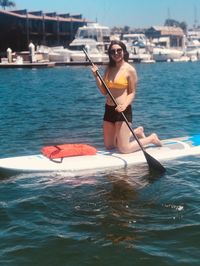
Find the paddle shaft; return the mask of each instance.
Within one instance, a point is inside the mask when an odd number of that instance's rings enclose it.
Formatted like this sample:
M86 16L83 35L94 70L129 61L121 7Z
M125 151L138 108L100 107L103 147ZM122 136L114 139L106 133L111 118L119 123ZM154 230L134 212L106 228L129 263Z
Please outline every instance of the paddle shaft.
M141 143L138 138L134 132L134 131L130 125L124 113L125 112L121 112L123 118L128 127L132 133L139 146L143 152L149 166L149 168L153 167L162 172L166 171L165 170L165 168L154 158L147 153L144 149ZM98 70L97 69L96 73L98 77L101 81L106 90L113 102L116 108L118 105L110 90L105 83ZM85 49L83 47L83 52L84 52L87 58L91 64L92 65L94 66L94 64L91 60Z

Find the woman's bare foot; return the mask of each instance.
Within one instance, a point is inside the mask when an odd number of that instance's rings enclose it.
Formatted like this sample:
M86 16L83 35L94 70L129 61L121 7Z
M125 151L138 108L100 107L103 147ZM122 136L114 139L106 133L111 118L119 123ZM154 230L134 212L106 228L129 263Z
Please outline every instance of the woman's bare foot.
M138 138L145 138L146 137L144 133L144 130L142 126L138 127L134 130L135 135L136 134Z
M152 143L157 146L162 146L162 143L158 137L156 133L152 133L154 134L151 134L152 139Z

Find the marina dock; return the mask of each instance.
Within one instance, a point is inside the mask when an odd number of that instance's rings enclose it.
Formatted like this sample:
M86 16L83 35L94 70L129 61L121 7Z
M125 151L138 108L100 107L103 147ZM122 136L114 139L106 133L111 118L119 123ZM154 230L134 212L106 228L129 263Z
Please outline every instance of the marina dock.
M39 62L35 63L25 62L21 64L15 63L0 63L0 68L46 68L53 67L57 64L54 62Z
M0 63L0 68L50 68L58 66L88 66L91 64L88 61L84 62L78 62L72 61L70 62L45 62L31 63L29 62L20 64L16 63ZM104 65L107 63L105 62L93 62L97 65Z

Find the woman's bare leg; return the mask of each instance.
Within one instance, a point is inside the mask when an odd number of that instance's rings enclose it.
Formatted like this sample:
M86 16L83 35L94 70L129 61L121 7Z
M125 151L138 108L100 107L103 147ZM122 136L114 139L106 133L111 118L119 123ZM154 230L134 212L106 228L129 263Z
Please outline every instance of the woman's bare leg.
M139 145L138 145L137 141L133 141L129 142L129 137L130 131L125 122L117 122L116 125L117 142L117 146L120 152L125 153L129 153L134 152L140 149ZM162 146L162 144L158 137L155 133L154 133L149 136L141 139L140 140L142 146L147 146L145 145L153 144L157 146Z
M115 148L116 148L116 129L115 124L107 121L104 121L103 124L104 138L104 142L105 148L109 150Z
M145 138L146 137L144 133L144 130L142 126L139 126L141 127L136 127L138 128L134 129L134 132L138 138ZM133 135L131 131L130 134L131 132L131 137Z

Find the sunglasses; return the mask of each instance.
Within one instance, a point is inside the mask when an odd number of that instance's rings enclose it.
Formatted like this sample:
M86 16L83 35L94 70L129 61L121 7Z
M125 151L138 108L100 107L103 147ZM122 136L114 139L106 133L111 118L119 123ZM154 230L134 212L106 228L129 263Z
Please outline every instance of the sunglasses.
M117 48L119 49L112 49L110 50L110 54L113 55L118 54L118 55L122 53L123 49L122 51L122 48Z

